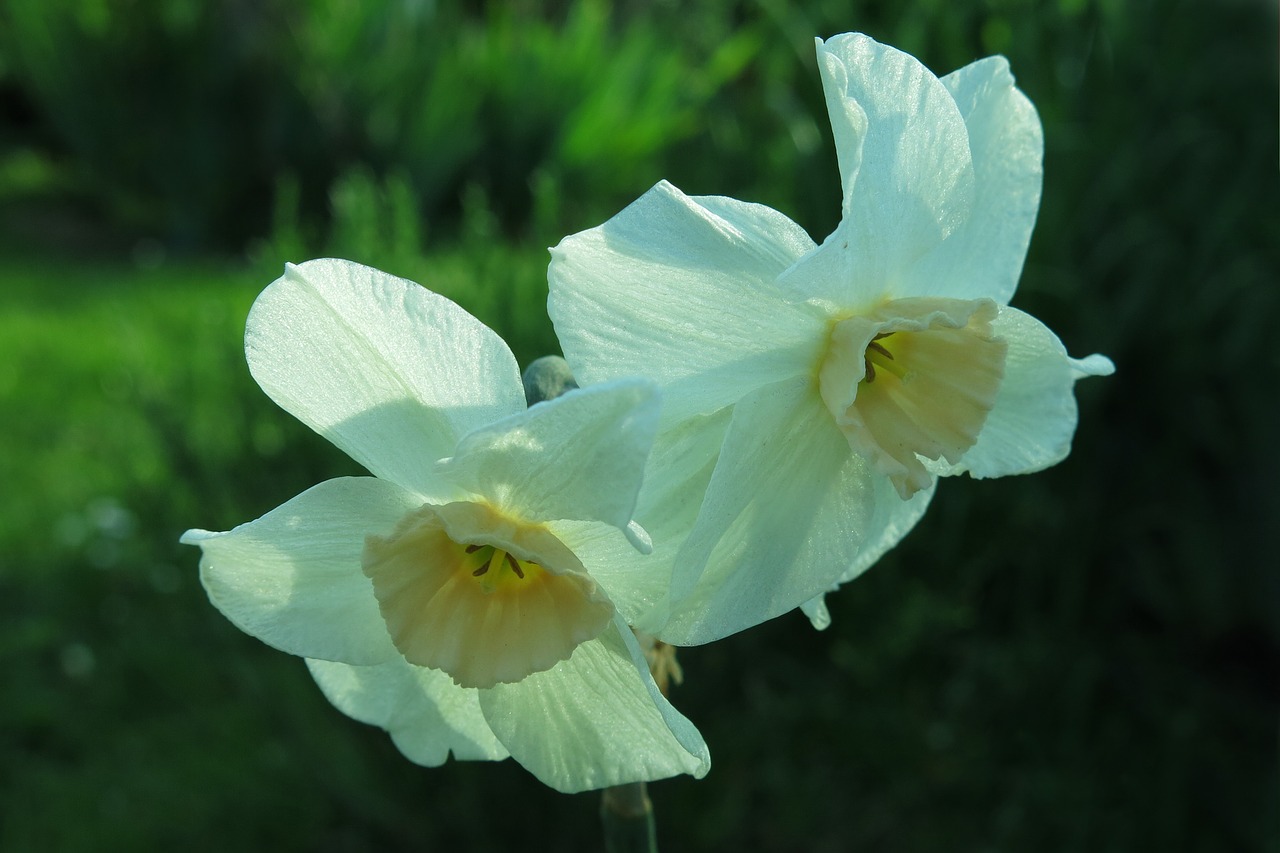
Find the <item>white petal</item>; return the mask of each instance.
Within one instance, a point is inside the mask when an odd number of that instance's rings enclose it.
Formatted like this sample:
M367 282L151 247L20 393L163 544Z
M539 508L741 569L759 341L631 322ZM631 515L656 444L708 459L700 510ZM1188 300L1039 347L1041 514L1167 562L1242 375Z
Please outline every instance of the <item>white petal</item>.
M652 610L661 609L658 622L665 620L665 602L670 583L673 549L665 548L660 538L657 553L641 554L618 529L594 522L558 521L547 526L579 558L593 580L597 582L627 623L638 628L653 624Z
M805 274L792 285L824 300L856 308L893 288L896 278L917 260L932 250L967 219L973 199L974 176L965 124L953 97L933 74L912 56L878 43L861 34L845 34L817 44L819 64L840 160L844 190L844 214L840 226L824 243L819 254L831 254L814 268L820 275Z
M813 388L812 380L807 377L766 387L738 403L696 524L675 561L673 617L657 635L669 644L686 645L712 641L782 614L863 571L905 535L923 514L933 490L929 488L904 502L886 477L876 474L868 462L852 452Z
M451 453L457 439L470 430L525 408L517 362L499 336L454 303L411 282L346 261L318 260L286 267L286 273L263 291L251 310L246 329L246 352L252 375L273 400L379 476L429 495L436 491L429 472L434 461Z
M635 515L651 535L655 546L649 555L639 553L611 528L586 522L556 522L552 530L577 555L593 578L603 587L628 625L651 634L656 633L667 620L668 597L673 568L680 546L692 528L717 459L732 410L729 406L714 415L691 418L657 436Z
M1004 306L993 324L993 331L1009 344L1004 378L993 408L976 442L955 467L929 466L939 474L948 474L968 471L976 478L994 477L1038 471L1057 463L1068 455L1077 420L1077 408L1073 391L1075 381L1085 376L1110 374L1115 369L1109 359L1096 354L1080 361L1070 358L1056 335L1036 319L1016 309Z
M509 755L491 731L481 711L477 690L459 687L443 672L412 666L399 657L382 665L355 667L344 664L318 660L306 660L310 672L329 701L345 714L361 722L378 726L389 732L397 748L411 761L424 766L439 766L452 754L458 760L501 760Z
M1025 95L1016 88L1006 60L998 56L977 61L941 79L955 99L967 126L975 176L975 191L972 213L940 246L909 271L894 292L895 296L946 295L964 299L987 297L1006 305L1018 284L1040 202L1043 171L1043 131L1037 112Z
M634 635L620 618L597 639L580 645L571 658L546 672L536 673L515 684L502 684L481 692L481 706L492 729L511 755L545 784L567 793L665 778L683 773L704 777L711 763L707 747L697 729L660 694Z
M649 376L663 388L663 424L724 407L757 386L807 370L817 357L825 320L806 306L785 304L772 290L773 279L813 245L796 225L771 209L726 199L693 199L663 181L602 226L566 238L551 252L549 311L566 356L581 385L632 375Z
M656 387L648 380L626 379L576 390L464 436L452 457L441 461L436 469L441 477L488 500L519 518L533 522L561 519L598 520L625 531L632 518L646 460L657 428L660 407Z
M212 603L240 629L289 654L362 664L377 664L397 655L381 618L372 585L360 567L366 535L389 532L404 514L422 504L420 498L387 481L362 477L336 479L321 483L260 518L223 533L188 530L180 541L202 547L201 580Z
M836 150L842 190L842 213L847 211L861 170L864 144L868 133L868 117L866 112L849 90L851 85L858 85L856 80L851 83L847 69L838 56L830 54L821 38L816 41L818 63Z

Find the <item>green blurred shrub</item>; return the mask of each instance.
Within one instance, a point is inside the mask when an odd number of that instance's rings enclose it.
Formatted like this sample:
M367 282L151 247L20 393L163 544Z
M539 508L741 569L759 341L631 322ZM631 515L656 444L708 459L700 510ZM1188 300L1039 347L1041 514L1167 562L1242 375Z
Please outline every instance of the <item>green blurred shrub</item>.
M947 483L920 527L863 579L832 597L833 627L817 635L794 615L689 653L677 702L713 744L717 769L707 781L673 780L653 787L664 836L689 849L1274 850L1280 584L1264 536L1278 515L1275 454L1259 453L1278 432L1280 366L1270 334L1280 305L1274 121L1254 107L1275 96L1275 4L1091 0L886 3L834 0L678 4L673 0L574 7L323 4L269 0L255 12L273 74L287 79L307 121L291 129L324 158L241 163L260 187L236 228L259 237L252 268L111 269L69 261L28 269L0 257L0 434L11 451L0 463L0 657L12 685L0 706L0 849L507 849L536 837L553 849L585 849L596 840L595 801L543 792L508 765L453 764L429 773L403 761L383 732L354 724L327 705L296 661L255 644L209 608L178 532L190 523L225 529L322 479L358 470L327 443L274 407L249 378L240 349L247 306L286 261L337 253L415 280L449 296L503 334L523 364L555 348L544 314L546 244L605 218L661 176L692 193L721 193L776 206L821 238L838 217L839 191L811 38L856 28L922 57L939 73L1000 50L1046 122L1046 198L1016 303L1047 321L1073 352L1104 351L1118 362L1116 377L1080 385L1082 421L1070 459L1033 477ZM604 103L630 40L648 39L655 56L633 64L684 68L691 91L654 84L654 120L634 125L644 81L617 103ZM0 88L32 79L11 48L47 14L28 0L0 0ZM48 139L28 127L24 154L0 167L0 195L49 180ZM576 27L612 47L562 81L541 51ZM625 155L623 137L639 126L663 127L664 138ZM549 83L603 91L592 105L547 91ZM502 803L509 820L476 822L477 804ZM146 221L163 223L153 197L135 193ZM98 7L159 10L166 4L102 0ZM32 16L25 30L6 28L20 4ZM568 111L540 125L539 102ZM132 185L117 174L84 191ZM222 135L257 130L213 121ZM617 107L617 126L590 116ZM679 102L697 125L671 119Z
M80 193L132 232L159 236L180 247L198 248L217 238L234 241L265 229L271 176L286 165L295 172L322 173L326 158L314 120L289 79L277 72L285 28L279 2L198 3L185 0L71 0L54 4L36 0L6 0L0 19L0 47L62 156Z
M547 168L562 179L605 192L619 189L619 179L651 165L663 146L696 130L694 103L715 85L703 75L691 81L679 56L662 50L662 33L641 21L621 30L604 2L578 3L559 19L540 14L530 5L489 4L476 18L457 11L406 3L380 8L323 0L312 5L299 30L299 83L332 139L357 132L360 156L378 168L404 167L428 210L450 209L466 184L477 183L487 192L502 222L525 222L532 210L530 175Z
M594 209L603 214L663 176L662 154L700 130L699 107L753 58L759 39L750 32L723 40L708 56L689 57L672 41L659 16L636 13L624 19L602 0L587 0L556 12L529 3L490 3L477 10L410 0L379 5L326 0L274 0L205 4L174 0L74 0L53 7L38 0L9 0L3 11L0 52L56 138L86 195L100 202L110 218L184 246L235 245L268 231L271 189L286 173L298 182L303 218L322 219L330 183L358 163L381 175L402 170L426 216L455 223L466 187L479 186L507 233L527 227L539 206L533 190L554 183L567 197L603 199Z

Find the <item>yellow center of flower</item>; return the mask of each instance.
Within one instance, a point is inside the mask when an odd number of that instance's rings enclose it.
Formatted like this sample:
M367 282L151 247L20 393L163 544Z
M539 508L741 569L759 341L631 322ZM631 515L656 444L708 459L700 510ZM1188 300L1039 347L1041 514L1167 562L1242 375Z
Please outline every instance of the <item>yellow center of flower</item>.
M510 552L490 545L471 544L463 548L465 554L473 555L473 560L477 567L471 573L472 577L476 578L484 592L490 594L513 583L519 588L521 581L534 582L544 570L540 565L532 561L516 559Z
M372 583L384 621L395 646L410 663L445 671L464 687L485 687L518 681L568 658L579 644L600 634L612 619L613 606L598 589L576 556L544 526L515 520L483 502L459 502L442 505L425 505L407 514L389 535L367 537L361 565Z
M873 382L877 374L877 364L881 371L886 371L902 380L907 379L907 371L896 359L889 347L889 342L881 340L894 337L895 333L879 333L867 345L864 355L864 382Z
M996 398L1004 373L1007 344L994 336L991 325L999 310L992 300L961 300L942 298L909 298L889 301L867 313L839 319L832 325L829 343L816 372L820 394L852 449L871 461L879 471L890 478L903 500L929 485L932 478L920 458L957 463L977 439Z

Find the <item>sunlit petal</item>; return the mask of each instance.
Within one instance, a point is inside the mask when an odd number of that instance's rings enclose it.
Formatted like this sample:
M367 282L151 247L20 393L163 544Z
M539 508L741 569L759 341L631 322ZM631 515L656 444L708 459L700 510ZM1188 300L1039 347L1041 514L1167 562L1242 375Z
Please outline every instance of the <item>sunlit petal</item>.
M820 279L804 278L804 286L811 294L845 304L858 298L869 283L877 281L889 293L899 273L941 243L968 218L974 198L974 175L966 126L954 99L940 81L914 57L859 34L847 34L818 42L818 58L841 166L844 195L843 218L837 230L824 242L821 253L835 256L823 261L823 267L841 274Z
M769 295L774 279L812 245L798 228L770 209L725 199L692 199L664 181L602 226L565 238L551 253L549 311L568 361L582 386L628 376L647 376L663 386L663 424L721 409L761 381L774 381L802 369L814 358L824 318L805 305L780 306Z
M574 391L464 436L451 458L442 461L436 468L442 477L489 500L502 509L532 522L563 519L598 520L624 531L632 519L644 467L657 426L660 408L655 386L646 380L621 380Z
M451 301L405 280L343 260L318 260L287 267L285 274L264 290L251 309L246 331L246 354L253 377L278 404L339 447L376 475L426 495L437 491L431 467L438 458L449 455L458 439L467 432L524 408L523 392L516 361L500 337Z
M942 82L955 99L968 131L975 173L975 191L971 214L945 241L894 281L893 296L945 295L957 298L990 298L1005 305L1017 287L1040 202L1043 170L1043 131L1036 109L1016 86L1006 59L997 56L980 60L942 78Z

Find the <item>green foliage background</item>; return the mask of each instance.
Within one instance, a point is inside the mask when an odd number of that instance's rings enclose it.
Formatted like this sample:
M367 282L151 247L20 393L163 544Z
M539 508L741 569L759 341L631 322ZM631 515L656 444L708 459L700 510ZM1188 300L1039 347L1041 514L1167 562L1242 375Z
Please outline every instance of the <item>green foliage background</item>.
M372 264L442 291L501 332L524 363L557 347L544 311L546 245L605 219L662 177L691 192L760 201L788 213L820 240L838 219L838 183L811 39L857 29L913 53L940 74L990 53L1003 52L1046 123L1045 201L1016 304L1045 320L1076 354L1109 353L1119 373L1080 385L1081 425L1072 457L1046 473L1000 481L945 481L924 523L879 566L831 600L833 627L817 634L797 615L681 656L689 680L673 696L712 746L711 776L652 785L663 845L672 850L1262 851L1280 848L1276 738L1280 691L1280 580L1274 546L1280 357L1275 341L1280 261L1275 4L1261 0L1067 0L731 2L353 3L340 0L0 0L0 680L0 850L222 850L599 849L595 797L550 793L512 763L420 769L403 760L383 733L346 719L322 699L300 663L240 633L207 605L196 576L196 551L175 544L185 527L227 528L261 514L318 481L359 469L264 398L244 368L240 337L249 303L285 262L328 253Z

